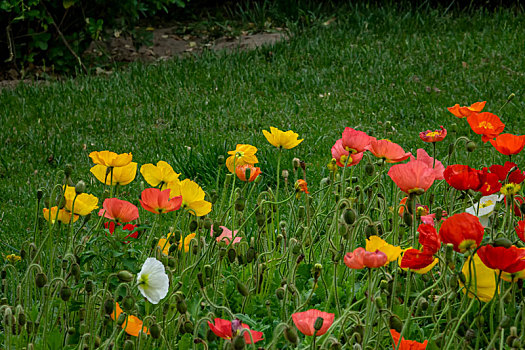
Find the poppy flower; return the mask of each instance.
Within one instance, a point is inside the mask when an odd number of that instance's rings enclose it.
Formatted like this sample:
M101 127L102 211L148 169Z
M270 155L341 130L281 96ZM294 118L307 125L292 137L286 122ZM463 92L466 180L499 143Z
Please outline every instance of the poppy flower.
M247 182L253 182L260 175L261 171L259 167L254 167L253 165L249 164L245 164L236 167L236 174L238 178L242 181Z
M298 179L295 184L296 193L297 192L303 192L307 194L309 194L307 186L307 182L306 181L302 179Z
M362 269L366 267L371 268L375 268L383 266L388 262L388 257L383 251L377 250L374 252L370 252L361 247L359 247L352 252L346 253L344 258L344 262L346 266L352 269Z
M447 107L448 110L454 115L459 118L469 117L468 116L473 113L478 113L482 111L486 103L486 101L482 101L484 102L477 102L473 104L469 107L465 106L461 106L458 104L456 104L452 107Z
M482 113L477 113L471 114L467 117L467 121L473 131L477 134L482 135L482 141L486 143L488 141L493 139L503 132L506 124L502 123L499 117L491 113L487 112Z
M320 311L316 309L311 309L304 312L300 312L292 314L292 318L295 325L301 333L307 336L314 336L312 335L320 336L326 333L326 331L330 328L334 321L335 315L336 314ZM322 318L323 322L321 328L315 332L314 326L318 318Z
M525 202L525 200L522 196L518 195L514 195L513 197L514 201L513 211L515 216L522 217L521 205ZM505 195L504 199L504 203L507 203L507 198Z
M221 234L217 237L216 236L216 241L219 242L224 241L228 246L233 238L233 243L231 244L236 244L240 242L242 240L242 236L237 236L238 231L236 230L233 232L226 227L224 226L219 226L221 230ZM213 224L211 228L210 235L211 237L215 237L214 236Z
M450 216L443 222L439 231L440 240L445 244L451 243L454 247L455 252L463 253L468 250L472 250L479 246L483 238L484 232L484 228L477 217L468 213L461 213Z
M138 237L139 232L138 231L132 232L133 231L139 226L131 224L122 225L118 223L111 221L112 222L108 222L104 223L104 229L108 229L109 233L113 235L117 227L119 227L120 228L122 232L127 231L131 232L131 233L125 236L124 239L128 238L132 238L137 239ZM129 243L129 241L123 241L125 244Z
M392 166L388 171L388 175L402 191L408 194L415 193L420 195L427 191L433 183L435 178L434 169L428 166L425 162L418 160L413 160L404 164L397 164Z
M59 211L57 206L55 206L50 209L46 208L43 208L43 215L45 220L54 224L56 220L63 223L68 224L71 222L71 212L68 211L64 209L59 209ZM74 215L73 222L77 221L79 217L78 215ZM58 214L57 212L58 209Z
M172 196L170 199L170 194L171 190L167 189L162 191L156 188L148 188L143 190L141 194L140 205L146 210L156 214L160 214L169 212L177 210L181 207L182 201L182 196Z
M419 148L418 150L417 148L417 158L415 158L412 154L410 158L412 160L416 160L424 162L429 168L433 168L434 172L435 180L440 180L444 179L444 175L443 175L445 168L442 163L438 160L434 160L434 158L429 156L427 152L423 149Z
M515 231L517 235L521 241L525 242L525 220L520 220L519 222L518 220L518 224L515 228Z
M77 194L74 187L66 185L64 189L65 207L66 211L72 212L81 216L85 216L90 213L94 210L98 208L98 198L90 194L85 193Z
M158 161L157 165L149 164L145 164L141 166L140 171L145 180L150 186L155 187L160 185L159 189L164 190L168 183L178 181L180 174L175 172L171 166L167 162L163 161Z
M423 251L429 252L433 254L437 253L441 246L441 241L439 236L434 226L429 224L425 224L423 223L418 226L417 230L419 234L418 241L423 247Z
M403 252L403 254L401 258L400 267L404 269L410 269L417 270L422 269L432 264L435 260L433 252L419 250L417 249L409 248Z
M381 140L377 140L373 138L370 142L370 145L366 148L375 156L384 159L388 163L394 163L403 161L410 157L411 153L409 152L405 152L402 147L397 144L385 139Z
M226 165L228 169L231 173L235 173L235 167L247 164L253 165L259 162L255 154L257 152L257 148L253 146L246 144L237 144L236 149L227 153L231 156L226 159Z
M482 171L471 168L467 165L455 164L447 166L443 174L446 181L449 185L458 190L466 191L470 189L477 191L483 185L484 181L484 176Z
M500 193L501 193L506 196L514 195L518 193L520 190L522 185L513 183L509 183L501 186Z
M20 262L22 260L21 256L19 256L15 254L10 254L6 256L5 255L5 260L10 263L13 264Z
M525 179L525 171L523 172L517 167L516 163L506 161L504 165L500 165L496 164L490 166L489 168L491 173L496 174L498 177L500 182L505 183L510 183L521 184Z
M299 135L291 130L284 132L274 127L270 127L270 132L264 130L262 131L265 137L269 143L276 147L280 148L291 149L295 147L301 143L304 139L297 140Z
M132 162L127 165L120 167L109 167L102 165L96 165L91 168L90 171L99 181L107 185L126 185L130 183L135 179L137 170L137 162Z
M374 252L378 250L386 254L387 255L388 263L397 260L400 255L402 251L401 247L392 245L388 243L384 240L379 237L374 235L366 239L366 245L365 249L369 252Z
M181 237L181 238L178 244L178 250L182 251L182 250L184 246L184 252L189 252L189 249L191 241L196 235L195 233L191 233L185 237ZM171 237L172 233L168 233L167 238L160 238L158 242L157 246L161 248L163 254L168 255L169 255L169 250L171 246L169 242L169 238Z
M513 155L517 154L521 152L525 146L525 135L520 136L506 133L507 134L502 134L498 135L495 139L489 141L495 149L499 152L504 155Z
M251 330L249 326L243 323L239 320L230 321L218 318L214 318L214 323L207 321L211 331L217 336L221 338L230 340L241 333L244 328L249 332L244 332L243 336L246 344L251 344L251 340L253 339L253 344L263 340L263 332Z
M364 152L370 144L372 138L364 132L348 127L346 127L342 134L341 143L344 150L352 154L355 154Z
M137 317L132 315L127 315L125 321L121 326L125 331L128 334L132 336L138 337L141 330L146 334L150 334L148 328L143 326L143 321ZM114 312L111 313L111 317L114 321L118 320L119 316L123 311L118 303L116 303Z
M477 254L485 265L489 268L509 273L515 273L525 269L525 249L520 249L515 246L511 246L508 248L502 246L496 247L489 245L485 245L477 250Z
M488 267L482 262L478 254L474 254L473 257L468 257L462 268L462 272L465 277L466 285L459 279L459 285L461 286L464 293L465 293L468 288L468 296L471 298L477 297L484 302L489 302L493 297L496 291L495 270Z
M406 340L405 338L401 338L401 335L394 329L390 329L390 331L393 341L393 349L396 350L425 350L427 346L428 342L428 340L426 340L422 343L410 340Z
M484 228L489 225L489 219L492 215L494 211L496 203L502 199L503 199L503 196L494 194L493 195L485 196L481 198L479 202L468 208L466 210L467 213L477 216Z
M482 183L481 187L476 190L484 196L488 196L497 193L501 190L502 185L499 181L498 175L487 171L489 170L485 167L481 170L482 174Z
M346 163L346 167L357 165L361 160L363 156L363 152L355 153L351 153L351 151L346 150L343 144L342 139L338 139L334 145L331 150L332 156L336 161L336 164L340 167L344 167Z
M173 183L168 184L168 187L171 191L171 196L182 196L182 208L186 209L193 215L199 216L203 216L207 214L211 211L212 207L212 203L205 200L205 193L200 186L196 183L188 179L181 181L177 181Z
M167 274L166 274L164 265L158 260L154 258L147 258L143 265L141 270L137 276L137 280L138 288L141 293L147 300L153 304L156 304L167 295L169 287L169 279Z
M103 208L99 212L98 216L103 216L108 219L113 220L119 223L126 223L135 220L139 218L139 213L138 208L134 205L127 201L116 198L106 198L103 203Z
M122 167L126 166L131 163L132 158L132 154L130 153L117 154L117 153L109 151L90 152L89 157L92 159L93 163L107 167Z
M431 143L443 141L447 134L447 130L442 126L440 126L441 130L437 130L433 131L429 130L422 132L419 133L419 136L422 141Z

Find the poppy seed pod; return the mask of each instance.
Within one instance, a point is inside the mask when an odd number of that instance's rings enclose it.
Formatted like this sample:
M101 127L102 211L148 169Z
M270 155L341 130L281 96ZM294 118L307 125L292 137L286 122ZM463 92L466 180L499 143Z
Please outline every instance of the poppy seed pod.
M286 327L284 330L284 335L285 339L293 345L297 345L298 341L298 335L296 329L292 327L288 326L286 326Z

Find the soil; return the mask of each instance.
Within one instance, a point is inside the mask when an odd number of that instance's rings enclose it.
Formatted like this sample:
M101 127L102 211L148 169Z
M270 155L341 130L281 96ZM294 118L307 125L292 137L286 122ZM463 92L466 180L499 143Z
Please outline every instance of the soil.
M205 50L231 52L239 50L249 50L266 45L271 45L288 38L287 34L279 28L271 32L265 32L253 34L244 33L238 36L225 36L210 40L208 36L183 35L177 34L178 27L154 28L147 28L152 34L151 45L136 49L130 37L124 37L117 34L103 41L93 42L82 56L92 58L101 57L114 63L121 62L131 62L135 61L152 62L169 59L173 57L182 57L201 53ZM47 80L20 79L17 71L13 69L4 73L0 84L0 88L15 88L19 83L30 84L47 84ZM112 71L97 67L96 74L111 74ZM34 67L35 71L42 70L38 67Z

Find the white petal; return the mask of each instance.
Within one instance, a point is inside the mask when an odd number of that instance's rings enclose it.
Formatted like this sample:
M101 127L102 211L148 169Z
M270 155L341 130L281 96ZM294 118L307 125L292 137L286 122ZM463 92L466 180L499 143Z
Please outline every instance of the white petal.
M169 287L169 279L165 271L164 265L161 262L154 258L147 258L140 272L137 276L137 283L139 283L138 288L142 295L148 299L151 303L156 304L167 295Z

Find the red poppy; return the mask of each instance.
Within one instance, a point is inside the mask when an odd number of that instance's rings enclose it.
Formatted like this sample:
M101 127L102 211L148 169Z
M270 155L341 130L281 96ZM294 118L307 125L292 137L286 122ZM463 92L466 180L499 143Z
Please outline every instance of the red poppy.
M469 107L463 106L459 106L459 104L456 104L452 107L447 107L448 110L457 117L460 118L468 117L469 115L473 113L478 113L482 111L486 103L486 101L482 101L484 102L477 102L473 104Z
M451 186L456 189L465 191L470 189L474 190L478 190L483 184L484 177L483 172L472 168L466 165L455 164L447 166L444 172L444 177L447 183Z
M521 152L525 146L525 135L519 136L511 134L505 133L507 134L501 134L497 136L494 140L490 140L490 142L494 147L497 151L504 155L513 155L517 154Z
M388 259L387 255L383 252L379 250L372 252L366 251L364 248L360 247L351 252L347 253L344 258L344 262L346 266L352 269L362 269L366 267L371 268L375 268L383 266L387 263Z
M395 330L390 328L390 332L393 339L393 346L394 350L425 350L427 346L428 342L428 340L426 340L422 343L410 340L406 340L405 338L401 338L401 335Z
M525 200L522 196L518 195L515 195L513 196L514 200L514 205L513 207L514 215L520 217L522 216L522 213L520 208L521 206L525 201ZM505 195L504 200L505 206L507 202L507 195L506 197Z
M322 327L316 332L316 336L320 336L326 333L326 331L330 328L334 321L335 314L331 313L323 312L316 309L311 309L304 312L300 312L292 314L292 318L295 325L301 333L307 336L313 336L315 331L314 324L319 317L323 319Z
M119 223L126 223L138 219L139 215L138 208L134 205L127 201L116 198L106 198L103 203L103 209L100 209L99 216L103 216L108 219L113 220Z
M236 174L241 181L248 182L252 182L260 175L261 171L259 167L256 167L250 164L245 164L236 167Z
M422 269L428 266L434 262L434 254L428 251L423 251L416 249L411 248L405 251L402 256L401 261L400 268L408 268L416 270Z
M486 196L499 192L502 186L497 175L493 173L489 173L487 168L486 167L482 169L483 177L483 183L481 187L476 191L480 192L483 196Z
M429 224L420 224L417 230L419 232L419 236L418 241L423 246L423 250L434 254L440 249L441 245L441 241L439 236L434 226Z
M409 152L405 152L402 147L397 144L385 139L381 140L377 140L374 138L372 138L369 145L367 149L375 156L383 159L388 163L394 163L403 161L410 157L411 153Z
M247 329L249 331L244 333L244 337L246 344L251 344L250 334L251 332L251 338L253 338L253 344L263 340L263 333L258 331L251 330L249 326L243 323L239 320L230 321L218 318L214 318L214 324L208 321L208 324L212 332L217 336L221 338L231 340L235 336L240 334L243 329Z
M434 169L430 167L424 162L420 160L413 160L404 164L397 164L392 166L388 171L388 175L402 191L408 194L414 193L418 194L422 194L428 190L434 182L435 176Z
M109 230L109 233L112 234L114 233L116 228L120 227L122 231L127 231L131 232L135 230L138 226L139 225L127 224L123 226L121 224L110 221L112 222L108 222L104 223L104 227ZM132 238L137 239L138 237L138 231L134 231L136 232L131 233L124 237L125 238ZM129 243L129 241L124 241L124 243Z
M519 222L518 220L518 224L515 228L516 233L520 240L524 242L525 242L525 220L520 220Z
M455 251L462 253L468 250L471 250L479 246L483 238L484 232L484 228L477 217L468 213L460 213L451 216L443 222L439 232L440 239L445 244L452 243Z
M501 122L499 117L491 113L487 112L481 113L475 113L471 114L467 117L467 121L475 133L482 135L482 141L486 142L493 139L499 135L505 129L505 124Z
M349 127L346 127L342 134L342 140L341 138L343 149L352 154L361 153L365 151L369 145L372 138L363 131L359 131Z
M496 247L489 245L485 245L477 250L478 255L482 261L487 267L509 273L515 273L525 269L525 249L520 249L515 246L511 246L508 248L502 246Z
M158 214L165 213L177 210L181 207L182 201L182 196L176 196L169 198L171 190L169 189L162 191L156 188L148 188L142 191L141 196L140 202L142 207L146 210Z
M419 133L419 136L422 141L432 143L441 141L445 138L447 134L447 130L442 126L440 126L441 130L437 130L433 131L429 130L422 132Z
M338 139L334 145L331 150L332 156L336 161L336 162L339 167L344 167L345 163L347 167L357 165L361 160L363 156L363 152L357 153L352 153L344 148L342 139ZM347 158L350 156L350 159Z
M516 163L506 161L503 166L495 164L489 167L490 171L498 176L499 181L503 183L507 181L509 183L521 184L525 179L525 172L520 171L516 164Z

